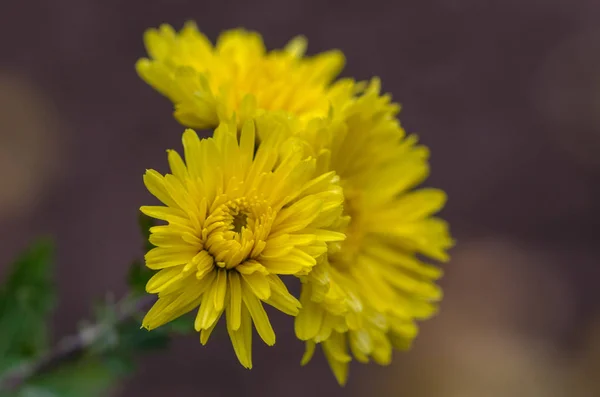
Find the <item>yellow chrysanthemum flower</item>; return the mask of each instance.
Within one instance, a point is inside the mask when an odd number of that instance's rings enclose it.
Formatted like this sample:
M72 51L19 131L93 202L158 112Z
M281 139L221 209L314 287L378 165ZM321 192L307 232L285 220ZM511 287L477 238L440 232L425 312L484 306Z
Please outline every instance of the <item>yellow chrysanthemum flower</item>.
M343 53L334 50L305 58L306 40L302 37L295 38L282 50L267 51L260 34L240 29L227 31L221 34L214 46L192 23L187 23L178 34L170 25L163 25L158 29L150 29L145 33L144 40L150 59L144 58L139 60L136 65L137 72L145 81L171 100L175 106L175 116L182 125L194 128L213 128L221 121L229 121L235 112L239 127L249 118L266 110L284 111L303 120L327 116L331 104L341 100L343 88L348 82L343 80L331 85L345 63Z
M306 275L326 250L328 242L343 240L344 234L322 228L340 215L343 197L334 172L329 172L315 178L315 159L307 158L302 147L295 138L288 139L274 129L255 151L255 129L276 128L266 117L247 121L239 133L235 123L222 123L211 138L200 140L194 131L186 130L183 135L185 162L174 150L167 153L172 174L163 176L154 170L148 170L143 178L146 186L165 206L143 206L142 213L169 223L151 228L150 242L156 246L145 256L147 268L158 270L145 287L149 293L158 294L158 300L143 319L143 326L151 330L199 307L194 326L200 333L201 343L205 344L221 316L225 311L228 332L238 359L244 367L251 368L252 322L266 345L275 344L275 335L262 304L266 303L290 315L297 315L300 304L288 291L278 275Z
M400 106L391 102L389 96L379 96L379 81L375 79L361 95L341 109L342 117L332 123L317 119L303 132L303 136L313 149L319 168L316 173L335 171L339 175L345 198L344 214L332 228L348 235L344 242L330 242L327 254L304 280L301 298L302 308L296 319L296 335L308 343L303 363L309 362L317 343L321 343L325 354L339 383L345 384L351 357L365 363L371 358L380 365L391 362L392 347L407 349L418 331L414 320L430 317L436 310L436 301L441 298L441 290L433 282L442 275L440 269L421 260L420 255L440 261L448 260L446 251L453 243L444 220L431 216L442 208L447 198L443 191L428 188L412 190L428 176L428 149L417 145L415 136L406 136L396 118Z

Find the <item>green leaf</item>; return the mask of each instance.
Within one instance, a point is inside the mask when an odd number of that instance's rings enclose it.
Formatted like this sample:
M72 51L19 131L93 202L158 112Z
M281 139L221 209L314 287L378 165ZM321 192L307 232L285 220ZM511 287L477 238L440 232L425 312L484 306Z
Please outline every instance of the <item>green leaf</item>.
M169 336L166 332L159 329L157 330L150 331L140 328L140 322L133 320L121 324L118 330L119 338L119 344L118 349L122 351L131 352L154 350L165 348L168 346L169 340Z
M53 255L53 244L48 240L43 239L35 243L16 260L10 273L0 293L0 358L0 371L14 365L13 361L25 358L34 357L41 353L47 346L48 335L47 318L54 306L55 300L55 291L51 279ZM13 356L14 360L6 359Z
M129 375L135 372L135 365L134 360L131 354L119 353L115 352L113 353L105 355L104 361L107 366L112 372L121 376Z
M135 294L145 294L145 286L150 278L154 275L155 272L149 269L140 261L134 261L129 269L128 278L128 284L131 290ZM138 221L140 231L144 240L144 245L143 250L146 252L155 247L149 242L150 232L150 228L155 225L154 220L141 212Z
M195 333L194 325L195 313L188 313L177 318L164 325L162 328L165 328L168 333L172 335L187 335Z
M119 338L119 349L127 351L146 351L166 348L172 337L179 335L185 335L194 333L194 318L188 314L180 317L154 330L150 331L140 328L141 320L133 319L120 325L118 330Z
M106 354L131 355L140 352L165 348L168 344L171 335L194 332L192 318L179 319L151 332L141 327L143 313L142 309L131 317L118 322L117 310L122 310L127 306L137 307L141 298L134 295L117 304L109 300L97 305L95 311L95 324L103 324L102 332L90 348L90 352L96 355Z
M141 319L135 317L120 324L117 329L118 339L118 344L115 345L114 351L126 353L135 353L167 348L173 336L190 334L195 332L193 327L194 319L188 315L183 316L170 322L155 330L149 331L140 327Z
M50 372L35 377L19 390L16 397L98 397L106 396L111 388L119 378L121 373L117 371L103 358L96 358L88 357L71 364L61 366Z
M134 261L130 267L128 275L128 284L132 293L135 295L141 295L146 294L145 287L150 278L154 275L154 272L139 261Z
M150 232L150 228L155 226L155 222L153 218L151 218L141 212L138 219L138 222L142 236L144 240L144 251L147 252L155 246L149 242Z

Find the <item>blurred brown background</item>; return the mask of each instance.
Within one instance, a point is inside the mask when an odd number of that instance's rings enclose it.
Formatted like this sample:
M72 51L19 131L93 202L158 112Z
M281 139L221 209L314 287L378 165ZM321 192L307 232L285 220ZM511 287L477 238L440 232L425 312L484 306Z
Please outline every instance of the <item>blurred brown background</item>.
M299 367L303 346L295 340L290 319L275 316L278 344L270 349L255 340L255 369L247 371L237 364L225 332L202 348L195 337L177 341L171 350L141 358L139 373L124 383L115 396L330 396L493 397L600 396L600 298L598 261L600 254L600 3L596 0L444 0L358 1L276 0L244 1L39 0L1 2L0 7L0 273L4 274L8 262L37 234L55 233L58 244L57 281L61 303L55 315L56 338L74 331L78 320L89 315L89 303L111 289L118 295L126 291L124 279L129 261L141 253L137 224L138 207L152 200L141 182L145 168L166 169L166 148L179 148L182 129L171 117L171 105L135 76L133 64L143 53L142 32L165 21L178 27L190 18L213 40L222 29L241 26L261 31L269 48L276 48L298 33L308 36L310 53L340 47L348 60L344 74L363 79L377 74L403 107L401 118L408 132L419 132L422 142L431 147L433 171L428 183L445 189L451 197L445 213L459 242L443 281L446 293L440 316L426 323L411 353L395 355L392 367L353 365L348 386L340 390L320 354L307 368Z

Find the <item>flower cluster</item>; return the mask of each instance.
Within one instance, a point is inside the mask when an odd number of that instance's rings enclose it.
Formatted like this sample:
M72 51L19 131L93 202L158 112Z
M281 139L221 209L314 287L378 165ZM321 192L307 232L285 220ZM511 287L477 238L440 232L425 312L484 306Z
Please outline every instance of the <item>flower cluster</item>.
M400 108L381 92L378 78L365 82L336 78L345 60L337 50L305 58L306 39L294 38L283 50L267 51L259 34L242 30L226 31L214 45L189 22L179 33L166 25L147 31L144 39L150 58L137 61L139 76L175 103L175 117L187 127L215 129L211 138L201 139L190 128L183 133L184 159L174 151L167 152L171 173L164 175L150 169L143 178L146 186L164 205L141 207L143 213L167 223L151 229L150 241L155 247L146 254L146 266L158 271L147 284L147 291L159 297L143 321L144 328L153 329L197 308L195 326L204 345L224 312L234 352L243 366L251 369L252 326L267 345L275 344L275 336L263 304L295 317L295 335L307 345L302 364L309 361L320 344L338 383L346 383L350 361L389 363L394 349L407 349L417 334L416 321L432 317L443 294L435 282L441 275L441 269L425 260L448 261L447 251L453 244L446 222L435 216L447 199L442 190L416 187L429 175L428 149L418 144L415 136L406 134L397 118ZM301 281L301 293L297 299L288 291L281 276Z

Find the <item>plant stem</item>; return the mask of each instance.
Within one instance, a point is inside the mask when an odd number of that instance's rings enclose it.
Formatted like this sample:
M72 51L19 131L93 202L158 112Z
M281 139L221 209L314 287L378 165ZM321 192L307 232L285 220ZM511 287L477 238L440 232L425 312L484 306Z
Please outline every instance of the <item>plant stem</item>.
M112 322L102 322L82 328L79 333L65 337L52 349L46 353L31 361L20 364L0 376L0 391L15 391L27 381L34 376L43 373L52 369L64 362L80 356L89 348L103 337L112 329L117 325L129 319L133 316L142 311L154 301L155 297L151 295L145 295L141 297L133 299L129 296L122 299L116 306L116 315Z

